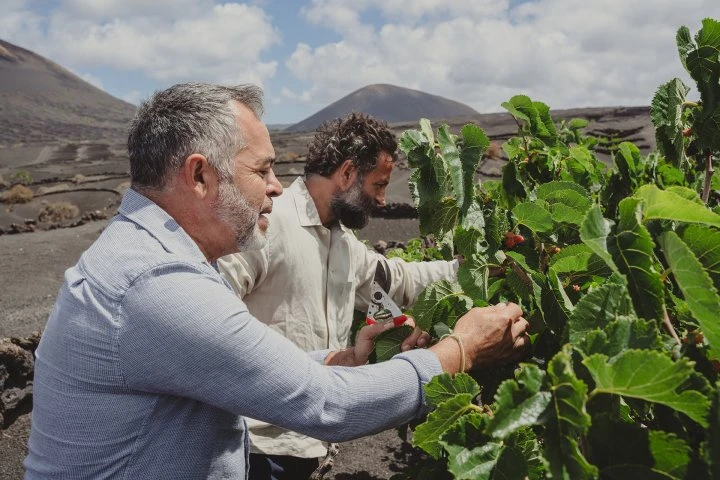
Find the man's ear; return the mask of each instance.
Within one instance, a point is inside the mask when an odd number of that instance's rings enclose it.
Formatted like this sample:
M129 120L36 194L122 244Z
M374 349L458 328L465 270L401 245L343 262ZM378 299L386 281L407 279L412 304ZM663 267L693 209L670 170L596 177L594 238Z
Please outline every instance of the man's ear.
M180 177L184 187L192 192L200 198L204 198L208 195L217 190L218 178L217 172L210 165L206 157L200 154L192 154L185 159L180 173Z
M338 168L336 172L339 183L342 191L346 191L353 185L356 180L358 174L358 170L352 159L348 159L343 162Z

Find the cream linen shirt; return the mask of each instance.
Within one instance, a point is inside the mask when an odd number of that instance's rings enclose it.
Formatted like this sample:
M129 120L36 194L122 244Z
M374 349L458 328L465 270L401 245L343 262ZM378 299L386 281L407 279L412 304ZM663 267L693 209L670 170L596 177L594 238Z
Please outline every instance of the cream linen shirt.
M274 202L267 232L267 245L262 250L238 253L221 258L218 262L219 271L246 304L250 313L306 351L345 348L348 344L354 309L366 310L369 304L370 286L379 260L385 263L391 279L389 294L399 306L410 306L426 285L437 280L456 280L457 262L438 261L410 263L397 259L388 259L372 250L356 238L352 231L341 224L328 228L322 225L318 212L302 178L298 178ZM326 455L326 446L318 440L262 422L247 419L250 430L251 452L278 455L287 455L308 458Z

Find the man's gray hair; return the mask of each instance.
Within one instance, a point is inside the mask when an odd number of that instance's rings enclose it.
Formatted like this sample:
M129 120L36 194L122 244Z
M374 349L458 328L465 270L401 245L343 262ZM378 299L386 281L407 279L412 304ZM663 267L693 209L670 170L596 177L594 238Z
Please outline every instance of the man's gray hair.
M235 101L249 108L259 120L263 110L263 91L255 85L223 86L199 83L176 84L163 91L156 92L140 105L131 124L128 139L131 179L133 187L139 190L162 190L171 174L179 171L188 156L195 153L204 155L211 166L217 170L222 180L229 180L233 177L232 160L239 150L245 146L245 141L238 129L231 102Z

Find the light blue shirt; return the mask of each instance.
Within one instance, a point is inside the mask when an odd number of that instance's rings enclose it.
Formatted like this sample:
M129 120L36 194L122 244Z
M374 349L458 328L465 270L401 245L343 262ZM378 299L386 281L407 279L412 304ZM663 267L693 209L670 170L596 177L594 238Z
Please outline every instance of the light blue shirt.
M327 441L346 441L407 422L423 410L423 385L442 370L434 353L420 349L401 354L384 364L351 368L321 366L327 352L305 353L252 317L184 230L165 211L133 189L127 190L117 215L74 267L69 269L37 351L32 422L25 479L246 479L248 448L245 415Z

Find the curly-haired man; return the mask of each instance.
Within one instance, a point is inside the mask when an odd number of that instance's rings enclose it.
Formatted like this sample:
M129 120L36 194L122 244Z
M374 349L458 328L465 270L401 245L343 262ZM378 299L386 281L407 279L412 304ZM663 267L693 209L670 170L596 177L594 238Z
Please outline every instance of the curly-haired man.
M388 259L369 249L350 231L366 226L373 206L385 204L385 193L396 157L397 142L385 123L363 114L354 113L321 125L310 145L304 178L298 178L274 203L267 233L268 242L263 250L235 254L219 259L220 272L244 301L253 315L306 351L347 347L354 308L366 310L370 299L370 287L378 268L385 272L385 288L398 305L409 307L428 283L444 279L455 279L457 262L439 262L407 263L399 259ZM250 479L306 478L318 464L318 458L326 454L326 446L320 441L262 422L250 422L252 449Z

